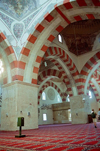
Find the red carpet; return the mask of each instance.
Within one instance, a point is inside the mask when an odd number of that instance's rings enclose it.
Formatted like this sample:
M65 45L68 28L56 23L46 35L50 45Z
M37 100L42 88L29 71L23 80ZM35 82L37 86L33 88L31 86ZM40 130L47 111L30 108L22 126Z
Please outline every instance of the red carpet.
M5 131L0 131L0 151L100 151L100 124L98 121L97 126L97 128L94 128L93 123L87 124L74 125L68 124L59 124L51 125L39 126L39 129L29 130L22 130L22 134L25 135L26 135L26 137L20 138L15 138L15 135L17 135L20 133L17 131L13 132Z

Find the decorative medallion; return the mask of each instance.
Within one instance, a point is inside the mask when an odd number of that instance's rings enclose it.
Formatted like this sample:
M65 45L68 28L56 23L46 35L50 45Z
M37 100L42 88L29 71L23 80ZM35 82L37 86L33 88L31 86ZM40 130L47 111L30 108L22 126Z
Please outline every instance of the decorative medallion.
M14 23L13 30L14 34L16 37L17 38L21 38L21 37L23 33L24 25L21 23L16 23L15 25Z
M48 97L50 100L54 100L55 98L55 93L53 89L51 88L49 88L47 92Z

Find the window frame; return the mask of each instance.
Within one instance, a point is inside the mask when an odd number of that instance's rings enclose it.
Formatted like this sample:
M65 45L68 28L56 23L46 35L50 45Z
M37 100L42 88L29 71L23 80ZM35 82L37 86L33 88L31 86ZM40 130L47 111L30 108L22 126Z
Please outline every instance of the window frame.
M45 101L46 99L46 94L43 90L42 95L42 100Z
M61 43L63 43L63 38L61 34L58 34L58 41ZM61 42L59 39L59 35L61 38Z
M43 113L43 121L47 121L47 114L45 113ZM44 118L44 116L45 116L45 117Z

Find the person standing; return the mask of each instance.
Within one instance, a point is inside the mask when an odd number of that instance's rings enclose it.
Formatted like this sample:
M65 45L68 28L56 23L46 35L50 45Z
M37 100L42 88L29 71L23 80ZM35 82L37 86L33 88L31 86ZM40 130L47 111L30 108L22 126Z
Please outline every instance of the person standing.
M98 121L100 121L100 109L99 107L98 116Z
M91 114L95 128L97 128L96 124L97 122L97 118L96 117L97 113L94 112L94 109L92 109L92 114Z

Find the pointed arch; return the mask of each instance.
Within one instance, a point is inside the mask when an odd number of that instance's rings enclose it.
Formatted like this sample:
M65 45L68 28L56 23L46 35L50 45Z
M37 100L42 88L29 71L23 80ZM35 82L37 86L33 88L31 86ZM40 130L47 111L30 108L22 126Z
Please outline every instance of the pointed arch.
M49 60L53 62L58 68L64 77L65 80L69 81L69 84L76 89L76 92L77 92L76 86L77 87L78 82L75 82L77 77L78 80L79 76L79 73L75 65L72 60L69 56L63 49L56 47L49 47L45 54L44 55L43 60L46 59L44 60Z
M97 102L100 100L100 97L96 88L93 82L90 80L89 83L91 85L92 91L94 95ZM89 90L89 85L88 88Z
M50 44L54 39L67 25L76 21L90 19L99 19L100 17L98 12L99 10L99 2L97 3L92 0L91 1L89 4L88 0L83 1L67 1L65 0L62 5L57 6L57 5L54 6L54 10L52 12L48 13L45 14L43 20L42 18L42 22L35 25L35 31L29 35L26 46L22 48L20 59L20 64L22 71L22 80L30 83L37 84L37 81L38 73L41 61ZM84 79L80 79L82 78L78 79L77 78L76 82L80 81L85 82ZM94 8L98 9L97 10L95 13ZM70 10L70 15L69 13L67 10ZM77 88L80 89L80 86ZM84 88L81 85L82 89ZM88 12L87 10L88 7ZM74 10L74 14L73 12ZM30 76L29 74L30 72Z
M86 93L87 85L88 82L89 82L88 78L88 76L91 71L92 69L93 71L94 66L95 68L97 64L98 65L99 60L100 62L100 52L97 52L94 56L90 58L81 71L80 75L81 75L83 80L82 84L82 88L83 88L85 93ZM87 80L88 80L88 81L87 81Z
M16 65L17 60L13 49L11 45L9 43L5 36L1 31L0 34L0 49L1 47L0 54L1 54L0 58L2 58L5 68L5 72L3 78L3 83L6 84L11 82L12 80L13 82L13 75L16 73L14 73Z
M50 81L47 81L42 87L39 92L38 95L38 105L40 102L40 100L42 93L46 88L50 86L54 88L59 94L62 99L62 101L66 101L66 98L68 94L69 93L65 92L63 93L58 86L54 83Z

